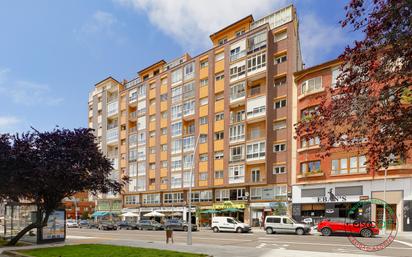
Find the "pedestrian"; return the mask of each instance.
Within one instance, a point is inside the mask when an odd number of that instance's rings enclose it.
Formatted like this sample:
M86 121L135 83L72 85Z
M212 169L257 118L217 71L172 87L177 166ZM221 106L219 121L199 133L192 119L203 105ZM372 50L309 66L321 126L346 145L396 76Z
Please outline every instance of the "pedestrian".
M261 229L264 228L264 215L262 214L260 221L260 227Z
M166 241L167 245L169 242L169 238L170 238L172 243L174 243L173 236L173 229L169 226L168 225L165 229L166 233Z

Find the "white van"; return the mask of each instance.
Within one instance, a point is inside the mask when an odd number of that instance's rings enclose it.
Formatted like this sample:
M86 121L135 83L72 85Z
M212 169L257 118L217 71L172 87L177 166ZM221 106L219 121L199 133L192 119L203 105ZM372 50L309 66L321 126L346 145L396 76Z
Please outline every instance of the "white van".
M236 218L228 217L213 217L212 220L212 231L216 233L221 231L238 232L236 233L248 232L251 230L250 226L235 219Z
M264 226L267 234L273 234L274 232L295 233L298 235L302 235L307 234L309 233L311 229L310 225L296 222L295 220L287 216L266 216L265 221L265 226Z

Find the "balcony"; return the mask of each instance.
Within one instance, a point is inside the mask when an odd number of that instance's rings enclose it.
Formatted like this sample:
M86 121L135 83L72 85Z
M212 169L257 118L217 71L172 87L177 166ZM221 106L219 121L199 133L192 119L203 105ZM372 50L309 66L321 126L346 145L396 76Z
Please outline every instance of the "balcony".
M117 126L113 128L107 130L106 139L107 144L117 143L119 134Z
M248 121L250 120L259 118L267 116L266 115L266 106L258 106L260 107L256 107L251 110L247 112L247 117Z
M245 156L243 155L233 155L235 156L230 156L230 158L229 162L232 163L237 162L241 162L245 160Z
M233 62L245 56L246 56L246 50L243 50L235 54L230 56L230 62Z
M245 177L243 176L230 176L229 179L229 184L244 183L245 181Z
M260 42L250 46L248 50L247 49L247 54L251 54L252 53L257 52L265 48L266 48L266 40L261 42Z
M135 120L136 119L138 115L137 116L137 111L134 111L129 114L129 118Z
M238 92L234 94L231 94L230 97L230 103L231 107L233 105L241 105L240 103L244 102L246 95L246 91L244 90L239 92Z
M230 136L229 143L236 143L245 141L245 134L241 135L243 134L239 135Z

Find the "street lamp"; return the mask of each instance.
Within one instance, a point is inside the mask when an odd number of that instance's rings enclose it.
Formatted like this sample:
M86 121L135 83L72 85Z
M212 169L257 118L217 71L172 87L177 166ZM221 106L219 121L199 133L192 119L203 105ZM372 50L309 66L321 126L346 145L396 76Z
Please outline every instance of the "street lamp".
M187 241L187 245L192 245L192 225L191 218L192 220L191 209L192 209L191 202L192 184L194 168L194 162L196 155L196 151L200 137L200 133L196 141L193 153L192 164L191 170L190 173L190 183L189 187L188 206L189 210L188 225Z
M78 218L77 203L78 198L77 200L77 198L73 196L71 201L74 203L75 211L75 221L77 225L78 222Z
M385 167L384 178L384 190L383 188L384 197L383 201L384 201L383 209L383 213L382 234L385 235L386 233L386 224L387 226L386 219L386 187L387 175L387 171L388 167ZM387 158L389 162L389 164L393 163L396 158L394 154L390 154Z

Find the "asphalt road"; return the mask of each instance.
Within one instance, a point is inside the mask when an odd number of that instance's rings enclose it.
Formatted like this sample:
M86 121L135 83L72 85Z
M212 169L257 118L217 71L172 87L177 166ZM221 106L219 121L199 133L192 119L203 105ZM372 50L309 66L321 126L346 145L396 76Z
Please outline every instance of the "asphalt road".
M252 233L243 234L231 233L214 233L210 230L202 230L193 233L193 244L229 246L238 246L259 249L275 249L294 250L314 252L343 253L349 253L362 255L376 255L385 256L408 257L412 257L412 244L404 243L395 241L390 246L383 250L371 253L361 251L351 244L346 236L336 236L324 237L316 234L299 236L292 234L278 234L268 235L261 231L255 231ZM122 242L130 244L130 241L146 241L147 243L160 242L165 242L165 231L159 231L120 230L116 231L100 231L96 229L81 229L71 228L67 230L67 238L70 243L106 243L122 244ZM174 243L185 243L187 236L186 232L182 232L174 231ZM376 238L359 238L359 240L370 245L378 244L385 239L378 237Z

